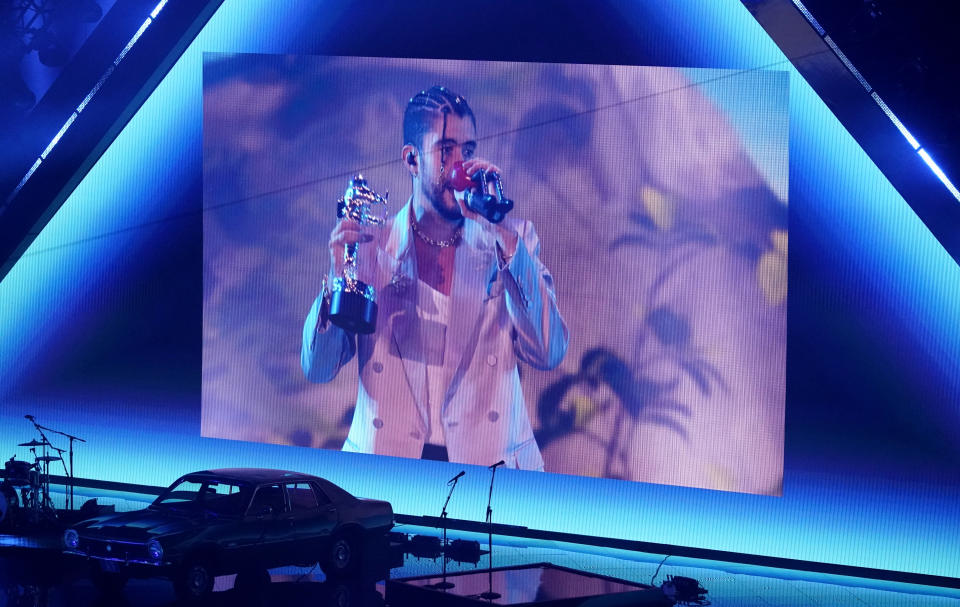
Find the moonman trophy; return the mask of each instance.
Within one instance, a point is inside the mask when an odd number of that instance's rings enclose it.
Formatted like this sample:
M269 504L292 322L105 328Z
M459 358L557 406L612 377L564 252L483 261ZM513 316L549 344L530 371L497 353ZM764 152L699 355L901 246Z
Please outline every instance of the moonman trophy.
M332 284L329 308L329 318L331 322L348 331L361 334L370 334L375 330L377 315L376 293L373 286L358 279L358 244L350 244L345 247L343 276L335 277ZM349 218L363 225L382 225L385 220L387 198L378 194L368 186L362 174L358 174L350 181L343 197L338 200L337 213L339 219Z

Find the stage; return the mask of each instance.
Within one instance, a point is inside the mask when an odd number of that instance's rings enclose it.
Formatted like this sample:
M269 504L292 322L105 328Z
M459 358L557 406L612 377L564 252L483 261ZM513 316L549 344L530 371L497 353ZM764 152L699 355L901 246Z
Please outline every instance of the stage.
M947 7L882 0L671 0L564 3L489 1L478 7L436 1L10 0L0 8L0 444L0 606L174 605L185 595L203 604L558 607L619 605L960 606L960 189L960 118L951 87L953 35Z
M494 535L492 576L485 533L450 530L448 537L451 547L445 564L441 549L440 528L400 523L387 537L364 544L362 565L348 578L329 580L318 566L270 569L269 576L238 590L236 575L217 577L208 605L277 605L296 604L370 606L431 605L540 605L547 607L582 605L774 605L785 607L816 605L859 606L960 605L960 590L955 589L692 558L505 535ZM60 532L56 524L0 535L0 604L64 606L114 605L159 606L177 604L172 583L164 579L130 579L119 594L105 595L96 589L89 576L90 562L60 554ZM99 501L122 511L146 506L152 495L103 490ZM694 579L706 591L697 602L677 602L668 583ZM492 590L502 597L491 599L482 598L492 577ZM452 588L441 588L444 569ZM84 501L97 490L83 489Z

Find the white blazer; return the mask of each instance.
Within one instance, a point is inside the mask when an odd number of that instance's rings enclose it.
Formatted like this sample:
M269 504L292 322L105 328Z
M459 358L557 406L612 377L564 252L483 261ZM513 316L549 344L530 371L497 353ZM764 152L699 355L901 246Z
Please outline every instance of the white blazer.
M473 221L467 221L456 253L452 295L452 313L446 335L445 355L460 360L441 406L441 419L450 461L488 466L503 459L509 467L542 471L544 463L532 432L518 373L518 359L539 369L556 368L567 351L569 333L558 309L551 275L539 259L539 240L531 222L507 218L505 225L519 233L517 251L501 270L496 249L495 235ZM408 202L382 230L387 242L380 241L376 260L377 328L373 334L356 336L320 319L321 295L315 301L304 324L301 363L306 377L313 382L330 382L357 352L360 380L353 422L342 450L415 458L420 458L429 425L426 366L423 361L417 305L418 276Z

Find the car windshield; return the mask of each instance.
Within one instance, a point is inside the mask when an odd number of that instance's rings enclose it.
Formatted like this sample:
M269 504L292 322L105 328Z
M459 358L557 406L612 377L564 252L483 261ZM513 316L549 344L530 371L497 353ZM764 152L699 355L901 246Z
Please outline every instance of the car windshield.
M187 477L176 482L152 503L152 508L176 511L202 511L219 516L237 516L243 513L249 497L250 489L248 485L235 482L205 478L195 478Z

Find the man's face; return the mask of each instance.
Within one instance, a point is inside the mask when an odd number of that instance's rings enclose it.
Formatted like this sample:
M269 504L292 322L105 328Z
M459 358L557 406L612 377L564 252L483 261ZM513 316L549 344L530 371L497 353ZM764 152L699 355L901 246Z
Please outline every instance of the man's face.
M423 195L436 212L446 219L451 220L461 219L462 215L450 182L450 174L455 162L468 160L474 156L476 149L476 132L472 119L468 116L460 117L452 113L446 115L446 124L444 129L444 116L438 116L433 122L432 128L423 135L421 150L421 186Z

